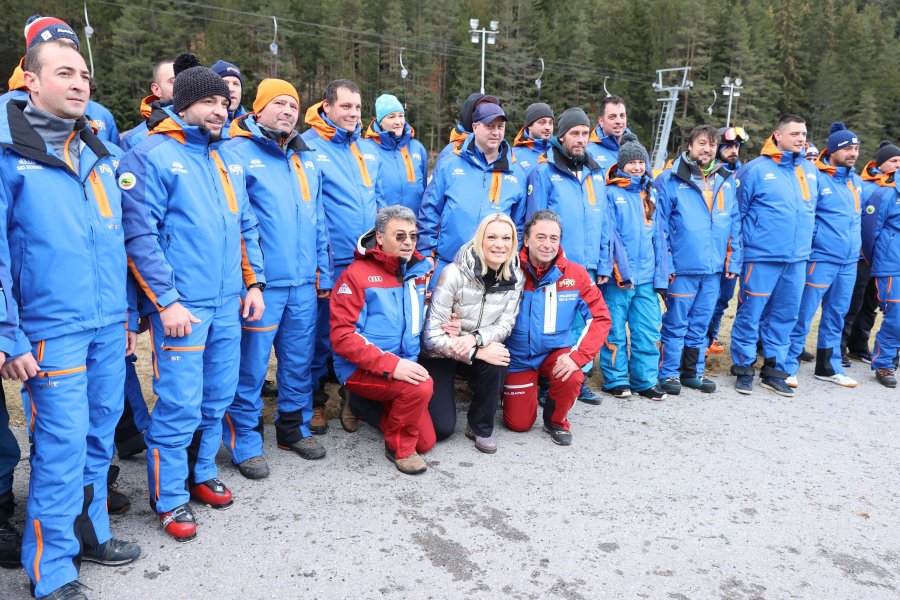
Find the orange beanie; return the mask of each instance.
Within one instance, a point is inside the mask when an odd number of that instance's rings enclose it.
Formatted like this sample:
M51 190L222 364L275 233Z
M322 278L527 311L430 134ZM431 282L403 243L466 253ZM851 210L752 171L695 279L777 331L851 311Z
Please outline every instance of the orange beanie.
M299 109L299 97L297 92L293 85L284 80L267 78L260 83L257 90L257 95L253 105L253 112L257 114L261 111L275 98L282 95L286 95L290 96L297 101Z

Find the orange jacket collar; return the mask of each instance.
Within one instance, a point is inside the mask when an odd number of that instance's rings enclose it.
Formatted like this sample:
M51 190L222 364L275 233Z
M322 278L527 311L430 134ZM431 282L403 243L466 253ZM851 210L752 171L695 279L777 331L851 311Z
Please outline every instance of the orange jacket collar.
M142 99L141 104L140 110L142 117L146 120L150 115L153 109L152 110L151 104L159 100L160 99L156 96L152 94L147 96Z
M229 127L228 134L230 138L244 137L253 138L253 134L249 130L242 126L244 120L251 116L254 113L247 113L235 119L231 123Z
M24 72L23 68L24 62L24 56L14 70L8 81L8 91L27 89L24 82Z
M310 106L306 112L304 120L306 124L316 131L323 139L329 141L335 136L336 129L327 123L323 118L320 111L323 103L320 102Z
M525 137L525 127L523 126L519 131L514 140L514 146L524 146L533 149L534 144L534 140L530 137Z
M861 178L864 181L874 182L878 185L884 187L890 186L889 181L891 175L883 173L877 170L877 166L874 160L866 164L862 171Z
M834 177L837 171L836 167L824 161L828 154L827 150L823 150L817 158L815 164L816 168L821 171L833 177Z
M761 156L767 156L774 160L776 163L780 163L784 153L778 148L774 140L774 132L766 141L761 151Z
M182 127L172 117L168 117L148 131L148 135L159 134L167 135L183 144L186 144L186 134Z

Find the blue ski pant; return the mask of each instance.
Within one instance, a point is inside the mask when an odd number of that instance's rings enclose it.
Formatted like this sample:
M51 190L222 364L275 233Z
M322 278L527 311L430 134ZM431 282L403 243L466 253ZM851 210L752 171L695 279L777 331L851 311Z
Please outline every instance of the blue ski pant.
M627 386L636 391L642 391L656 385L659 362L659 349L661 318L660 302L652 283L639 284L632 289L622 289L614 282L608 282L601 288L609 310L612 324L606 343L600 349L600 365L604 379L604 388L608 390L618 386ZM626 337L626 324L629 335Z
M789 262L747 262L743 267L738 309L731 333L731 354L734 365L733 370L751 370L756 360L757 340L761 338L767 368L774 368L773 374L786 372L786 361L790 344L790 335L797 321L801 299L806 280L807 261Z
M659 364L659 378L700 377L704 374L705 362L705 350L708 344L706 334L719 292L720 273L702 275L687 275L677 274L672 277L666 293L666 311L662 318L661 341L661 356Z
M154 389L159 398L151 415L151 423L145 434L147 447L148 479L151 500L159 514L170 511L190 500L186 484L199 483L217 477L215 458L222 441L222 417L234 398L238 377L240 354L240 300L236 295L218 307L199 306L187 303L185 307L201 322L193 325L191 333L182 337L166 337L159 313L151 314L151 331L153 350Z
M223 428L225 446L230 450L234 464L263 454L262 400L260 396L273 346L277 360L276 378L278 386L278 414L275 421L276 439L279 444L288 445L311 435L308 427L312 414L312 396L313 386L310 366L314 351L317 313L316 291L313 283L299 286L267 288L264 294L266 308L260 321L242 323L240 373L234 401L226 411Z
M32 345L32 352L40 368L38 375L23 383L22 398L31 441L31 471L22 546L22 562L35 588L35 597L41 597L78 578L82 548L98 546L111 538L107 508L107 475L114 448L114 431L123 409L125 377L124 360L126 333L124 322L38 341Z
M791 374L797 374L799 367L799 355L803 352L813 317L821 303L821 312L816 349L816 359L815 374L825 376L846 373L842 365L841 340L845 317L847 313L856 279L857 262L844 264L810 261L807 266L806 281L802 294L797 322L790 336L790 346L785 362L785 371Z

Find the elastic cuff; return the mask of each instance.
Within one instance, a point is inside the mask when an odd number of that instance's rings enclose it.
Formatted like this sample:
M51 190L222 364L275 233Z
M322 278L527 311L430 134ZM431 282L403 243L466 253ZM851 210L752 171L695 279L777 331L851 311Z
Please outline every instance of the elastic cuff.
M747 375L754 376L756 372L752 366L746 366L732 365L730 369L731 374L735 376Z

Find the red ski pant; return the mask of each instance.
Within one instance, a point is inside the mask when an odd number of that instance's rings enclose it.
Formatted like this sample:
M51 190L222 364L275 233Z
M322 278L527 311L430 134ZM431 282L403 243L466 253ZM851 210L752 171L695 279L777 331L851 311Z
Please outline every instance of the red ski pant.
M567 419L567 414L575 402L584 379L584 373L580 370L573 372L565 382L551 374L558 358L568 353L571 349L563 348L551 352L545 359L538 370L511 372L507 375L503 391L503 417L505 425L512 431L522 432L529 430L535 421L538 404L537 387L538 376L542 375L550 380L549 397L544 407L543 415L544 425L570 430L570 425Z
M427 408L433 393L433 381L430 377L425 381L415 385L394 379L388 380L381 376L377 376L358 368L345 382L345 386L352 392L362 397L382 404L384 408L380 428L384 435L386 445L394 454L397 459L404 458L418 452L424 452L434 446L435 434Z

